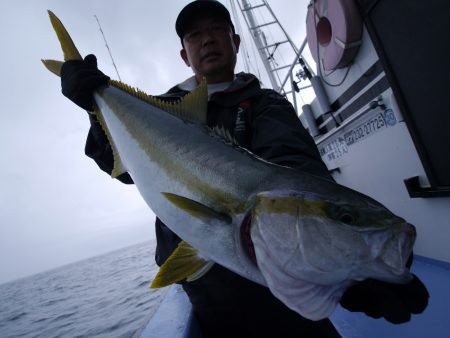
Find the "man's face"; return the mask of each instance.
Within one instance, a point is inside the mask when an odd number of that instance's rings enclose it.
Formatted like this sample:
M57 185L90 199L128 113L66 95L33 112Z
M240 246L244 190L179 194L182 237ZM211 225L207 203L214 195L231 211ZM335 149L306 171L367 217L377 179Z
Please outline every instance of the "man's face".
M238 51L240 40L239 36L232 33L231 27L226 21L212 18L197 19L183 37L184 48L180 52L181 56L187 65L191 67L199 82L205 76L209 83L215 83L229 81L233 79L236 60L236 55Z

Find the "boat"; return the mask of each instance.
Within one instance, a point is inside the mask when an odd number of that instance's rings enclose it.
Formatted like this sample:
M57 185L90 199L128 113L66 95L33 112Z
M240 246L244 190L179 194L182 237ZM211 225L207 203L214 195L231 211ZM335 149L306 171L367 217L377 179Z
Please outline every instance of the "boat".
M307 35L298 48L294 48L294 63L277 68L269 63L273 52L283 41L265 41L262 29L270 23L257 23L249 15L253 10L270 7L266 0L253 1L237 0L229 3L237 3L253 36L267 71L273 79L272 87L290 98L299 113L299 117L314 138L323 160L337 182L373 197L415 226L418 232L412 269L426 285L430 293L430 303L424 313L413 317L409 323L396 325L358 313L351 313L338 307L331 319L343 337L385 337L432 338L446 337L450 331L450 323L447 319L450 308L450 200L450 106L448 102L450 78L450 51L447 34L450 30L450 4L444 0L428 2L417 0L318 0L307 3L307 16L301 23L307 25ZM141 338L166 337L202 337L192 314L189 301L178 284L171 289L153 318L142 333ZM313 100L298 107L296 96L312 88L314 92ZM272 24L282 26L276 19ZM280 77L280 69L286 72Z

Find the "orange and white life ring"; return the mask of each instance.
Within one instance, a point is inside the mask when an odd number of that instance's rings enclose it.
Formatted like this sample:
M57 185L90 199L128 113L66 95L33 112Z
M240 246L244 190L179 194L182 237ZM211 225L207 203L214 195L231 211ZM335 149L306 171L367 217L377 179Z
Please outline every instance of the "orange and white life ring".
M320 63L325 70L332 70L345 67L353 60L357 53L362 41L362 35L363 27L362 20L354 0L312 0L308 6L306 22L308 44L312 55L316 63Z

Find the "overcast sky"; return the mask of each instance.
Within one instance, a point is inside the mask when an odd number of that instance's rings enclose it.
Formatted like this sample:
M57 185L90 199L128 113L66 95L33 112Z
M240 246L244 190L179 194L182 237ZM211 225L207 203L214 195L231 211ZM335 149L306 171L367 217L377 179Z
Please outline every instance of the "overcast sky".
M159 94L191 75L190 69L186 67L179 56L180 42L174 30L174 23L179 10L190 1L180 0L88 0L72 1L50 0L1 0L0 7L1 80L0 84L1 106L0 141L0 283L154 238L154 215L142 200L134 186L127 186L111 178L98 169L95 163L84 155L84 145L89 125L86 113L61 95L59 78L44 69L41 58L62 59L60 46L50 24L46 10L51 9L65 25L82 55L93 53L97 56L100 69L113 78L117 78L94 15L98 16L123 81L152 94ZM306 0L269 0L270 5L297 45L304 31ZM229 6L229 1L222 0L225 5Z

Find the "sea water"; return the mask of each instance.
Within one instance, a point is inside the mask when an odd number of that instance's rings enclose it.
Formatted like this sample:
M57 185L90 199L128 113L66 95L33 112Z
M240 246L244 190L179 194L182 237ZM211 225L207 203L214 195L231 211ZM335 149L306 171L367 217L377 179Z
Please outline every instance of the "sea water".
M151 317L165 293L164 289L149 289L150 282L157 272L157 267L154 261L155 242L146 242L39 274L0 285L0 338L19 337L106 337L110 338L121 337L136 337Z

